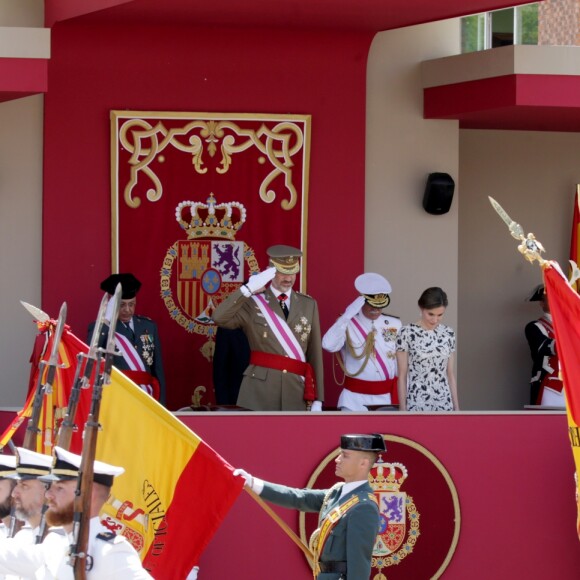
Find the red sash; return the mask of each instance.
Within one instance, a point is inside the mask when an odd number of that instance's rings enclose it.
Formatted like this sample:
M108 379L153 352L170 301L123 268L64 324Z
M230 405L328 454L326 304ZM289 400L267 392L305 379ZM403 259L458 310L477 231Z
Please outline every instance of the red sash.
M149 373L145 371L129 370L123 370L119 372L121 372L130 379L138 385L142 386L145 385L151 387L151 392L149 393L155 400L159 401L159 396L160 390L159 381ZM145 390L147 393L147 389L142 389Z
M316 399L315 380L313 369L309 363L290 358L286 356L258 351L252 351L250 357L250 364L266 368L270 368L284 372L289 372L304 377L304 401L313 401Z
M392 404L398 404L397 378L394 378L381 381L369 381L363 380L353 377L345 376L344 387L352 392L365 395L377 395L390 394Z

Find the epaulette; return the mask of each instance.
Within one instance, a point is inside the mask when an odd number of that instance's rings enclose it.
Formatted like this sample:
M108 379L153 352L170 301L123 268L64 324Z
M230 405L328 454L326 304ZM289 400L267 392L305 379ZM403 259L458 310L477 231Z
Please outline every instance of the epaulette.
M311 296L307 294L294 290L293 292L298 295L304 297L314 300L315 299Z
M152 321L154 321L151 318L143 315L136 315L133 317L138 318L143 320Z
M394 318L400 320L401 318L402 317L398 316L388 313L390 314L386 314L383 316Z
M368 499L372 502L376 504L377 506L379 505L378 502L376 495L373 493L368 493Z
M114 540L117 536L114 532L110 531L105 531L107 532L102 532L96 535L97 540L98 539L103 540L108 542Z

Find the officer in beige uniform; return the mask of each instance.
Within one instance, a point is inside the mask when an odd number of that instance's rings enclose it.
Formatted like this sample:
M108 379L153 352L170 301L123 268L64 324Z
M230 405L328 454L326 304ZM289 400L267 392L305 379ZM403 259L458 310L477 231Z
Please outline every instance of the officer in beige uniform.
M213 312L213 320L218 326L231 329L242 328L247 336L251 350L250 363L244 374L237 403L241 407L259 411L288 411L321 410L323 398L323 370L320 326L317 302L311 297L292 289L300 268L301 251L289 246L279 245L270 247L267 251L270 261L270 268L250 277L246 284L226 298Z

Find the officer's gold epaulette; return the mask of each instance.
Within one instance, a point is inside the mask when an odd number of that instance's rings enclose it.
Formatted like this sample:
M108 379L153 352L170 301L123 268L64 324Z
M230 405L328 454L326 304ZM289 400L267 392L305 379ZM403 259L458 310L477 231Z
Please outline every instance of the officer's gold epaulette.
M108 542L113 540L116 538L116 534L114 532L110 531L105 531L107 532L102 532L98 534L97 534L96 538Z

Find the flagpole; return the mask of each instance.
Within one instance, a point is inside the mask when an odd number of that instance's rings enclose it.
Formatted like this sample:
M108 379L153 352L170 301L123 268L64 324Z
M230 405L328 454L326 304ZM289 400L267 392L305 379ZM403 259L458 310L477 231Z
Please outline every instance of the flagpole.
M245 490L284 531L290 538L302 551L305 555L311 568L313 568L314 556L312 552L301 540L295 533L265 501L261 497L248 487L244 487Z

